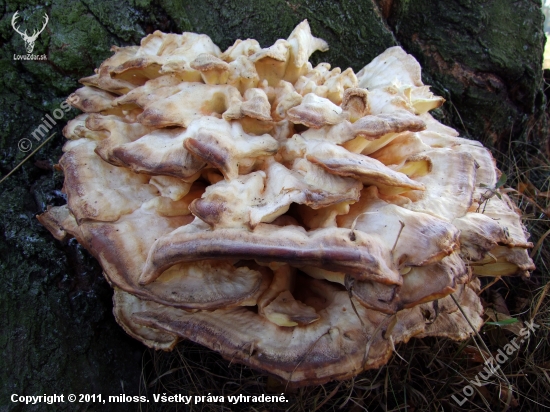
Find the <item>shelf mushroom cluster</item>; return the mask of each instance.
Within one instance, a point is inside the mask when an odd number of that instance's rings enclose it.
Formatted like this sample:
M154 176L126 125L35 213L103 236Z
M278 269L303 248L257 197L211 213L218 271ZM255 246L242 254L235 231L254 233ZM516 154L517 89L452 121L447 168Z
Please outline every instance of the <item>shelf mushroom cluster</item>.
M206 35L153 33L143 39L140 46L117 48L67 101L82 112L63 129L67 139L59 165L65 174L66 206L51 207L37 218L60 240L73 236L98 259L114 291L114 313L122 328L149 347L170 350L181 339L191 339L237 361L279 377L294 385L315 384L349 377L387 362L397 344L413 337L442 336L460 341L482 325L478 276L526 275L534 266L526 250L533 245L528 241L517 210L496 185L500 174L491 155L480 143L458 137L457 132L435 120L428 112L444 103L422 83L419 63L399 47L391 47L357 73L322 63L314 67L307 61L313 52L328 50L326 42L313 36L305 20L285 39L263 49L255 39L239 40L223 53Z

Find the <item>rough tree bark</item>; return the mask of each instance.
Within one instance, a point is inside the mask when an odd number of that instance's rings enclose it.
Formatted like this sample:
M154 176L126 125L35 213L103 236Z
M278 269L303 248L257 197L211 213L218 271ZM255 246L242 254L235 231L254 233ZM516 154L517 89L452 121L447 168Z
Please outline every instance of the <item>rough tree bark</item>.
M422 63L424 80L450 102L436 113L445 122L459 129L464 135L504 147L510 139L528 140L541 147L547 131L541 64L544 41L541 2L501 0L360 0L268 0L212 1L126 0L122 1L60 0L21 2L0 1L3 14L0 20L0 124L0 172L5 175L26 156L18 150L18 141L31 136L45 114L49 114L77 87L79 78L91 74L94 68L109 55L109 46L137 44L144 35L157 29L174 32L191 31L206 33L224 50L238 38L256 37L264 47L288 35L296 24L307 17L315 35L329 41L330 52L314 55L314 62L327 61L336 66L358 70L387 47L400 44ZM0 220L2 228L0 242L0 349L0 410L19 410L9 399L10 394L75 393L94 393L110 394L137 393L143 348L126 336L115 323L111 314L111 290L102 278L99 266L73 241L61 245L34 218L49 204L63 204L62 176L52 168L61 155L63 123L57 125L58 135L19 170L0 186ZM47 55L48 61L15 61L12 55L24 53L23 40L11 27L12 16L18 10L29 33L40 24L44 11L50 16L48 26L37 40L34 53Z
M431 0L425 2L396 0L387 14L388 21L397 39L408 52L413 54L422 65L424 82L433 86L434 91L446 98L448 103L442 111L443 120L458 129L467 136L476 139L505 151L511 139L528 140L540 145L544 144L548 133L545 111L546 101L543 90L543 74L541 68L541 54L544 49L545 36L541 28L544 21L540 1L460 1L442 2Z

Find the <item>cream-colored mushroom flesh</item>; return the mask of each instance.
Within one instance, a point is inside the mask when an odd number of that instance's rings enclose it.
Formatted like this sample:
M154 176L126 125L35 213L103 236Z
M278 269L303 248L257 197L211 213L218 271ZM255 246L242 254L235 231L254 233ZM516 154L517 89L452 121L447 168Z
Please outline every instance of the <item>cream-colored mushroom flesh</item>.
M37 217L59 242L72 236L98 260L114 292L114 316L125 331L151 348L171 351L180 339L189 339L220 352L224 357L286 380L295 387L349 378L387 363L396 345L413 337L440 336L463 341L481 328L483 309L478 295L481 276L527 275L534 267L527 250L532 247L515 206L496 186L499 174L491 154L481 144L459 137L457 132L434 119L428 112L445 102L422 83L420 64L400 47L389 48L358 72L321 63L314 68L308 59L315 52L328 50L327 43L313 35L307 21L301 22L288 37L264 48L254 39L238 40L224 52L202 33L165 34L157 31L144 38L139 46L113 47L113 53L66 101L83 112L64 127L66 142L59 165L65 176L66 205L51 207ZM463 307L460 312L450 294Z

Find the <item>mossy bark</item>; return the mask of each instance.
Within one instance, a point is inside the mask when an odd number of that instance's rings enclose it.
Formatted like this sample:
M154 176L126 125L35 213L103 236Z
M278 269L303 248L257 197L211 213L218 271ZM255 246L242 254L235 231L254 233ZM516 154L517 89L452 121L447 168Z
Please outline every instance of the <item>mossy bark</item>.
M436 93L446 98L448 102L442 110L443 121L457 128L465 135L505 151L512 140L529 141L541 146L545 143L548 133L543 76L541 68L545 37L542 27L544 20L539 1L486 0L480 1L465 0L440 2L436 0L421 1L395 0L388 14L388 21L397 39L405 49L416 57L423 67L423 77L426 84L430 84Z
M482 1L454 0L445 1L395 0L299 0L181 1L155 0L91 1L45 0L25 2L0 0L0 57L0 172L3 177L27 155L18 149L20 139L27 138L37 147L31 133L78 85L78 78L91 74L101 61L110 55L109 46L137 44L144 35L157 29L171 32L192 31L207 33L223 50L239 38L257 38L264 47L280 38L286 38L296 24L307 17L315 35L329 41L330 52L313 55L313 62L327 61L344 69L350 66L358 70L387 47L400 44L421 62L425 81L450 102L437 115L470 137L492 142L533 138L540 144L545 125L541 64L544 39L540 3L533 1L490 0ZM61 155L62 137L60 133L65 119L53 128L58 134L19 170L1 184L0 293L0 349L0 409L18 410L22 407L9 401L11 393L30 395L60 393L137 394L139 384L143 347L127 337L115 323L111 314L110 289L101 276L99 266L75 242L59 243L33 217L48 205L63 204L62 176L52 168ZM45 11L50 18L47 28L37 39L34 54L47 54L48 61L14 61L13 54L25 54L23 40L11 27L12 14L18 10L21 16L20 27L30 32L40 25ZM45 410L44 404L24 410Z

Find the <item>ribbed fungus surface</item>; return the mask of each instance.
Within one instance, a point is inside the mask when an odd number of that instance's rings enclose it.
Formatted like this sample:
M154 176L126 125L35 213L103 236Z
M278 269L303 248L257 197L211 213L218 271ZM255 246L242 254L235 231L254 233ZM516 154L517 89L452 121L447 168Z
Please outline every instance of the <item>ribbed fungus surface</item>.
M534 267L526 249L532 248L515 206L496 186L500 174L489 151L436 121L428 112L445 102L422 83L419 63L399 47L391 47L357 73L321 63L315 68L307 61L312 53L329 49L326 42L313 36L305 20L284 40L264 49L254 39L240 40L223 53L206 35L154 33L143 39L140 46L113 48L113 53L67 101L84 112L68 123L63 132L68 139L59 164L64 173L67 205L50 208L38 218L59 241L72 235L97 258L114 290L114 314L125 331L151 348L171 350L179 339L190 339L220 352L224 356L288 381L293 385L319 384L335 379L344 379L387 362L396 344L414 337L441 336L462 341L482 326L482 307L478 296L479 276L527 275ZM467 320L450 297L451 292L463 308Z

